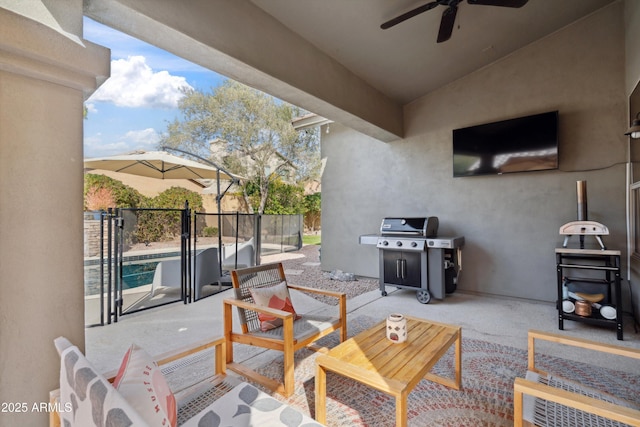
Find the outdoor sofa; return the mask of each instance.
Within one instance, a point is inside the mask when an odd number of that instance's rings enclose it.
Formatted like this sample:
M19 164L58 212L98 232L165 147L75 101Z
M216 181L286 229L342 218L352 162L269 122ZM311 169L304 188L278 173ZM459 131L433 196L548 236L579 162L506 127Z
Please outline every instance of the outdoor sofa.
M157 363L138 347L133 344L126 354L115 378L108 378L97 372L79 349L62 336L54 341L61 358L60 389L50 392L51 406L58 409L50 414L50 426L172 426L176 425L187 426L230 426L268 425L273 426L323 426L309 417L270 396L236 377L226 376L224 338L213 339L160 357ZM214 375L174 393L170 390L160 367L177 362L178 366L185 358L214 347Z

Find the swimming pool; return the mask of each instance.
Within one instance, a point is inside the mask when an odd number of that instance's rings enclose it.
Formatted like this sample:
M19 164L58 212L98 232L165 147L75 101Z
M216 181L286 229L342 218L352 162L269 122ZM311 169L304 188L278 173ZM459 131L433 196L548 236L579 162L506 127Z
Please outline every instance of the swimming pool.
M150 284L152 283L156 267L159 261L145 261L143 262L128 262L123 265L123 289L131 289ZM100 293L100 265L86 265L84 271L84 277L85 295L96 295ZM105 291L108 281L107 271L105 267L104 279ZM115 282L115 277L112 277L112 286Z

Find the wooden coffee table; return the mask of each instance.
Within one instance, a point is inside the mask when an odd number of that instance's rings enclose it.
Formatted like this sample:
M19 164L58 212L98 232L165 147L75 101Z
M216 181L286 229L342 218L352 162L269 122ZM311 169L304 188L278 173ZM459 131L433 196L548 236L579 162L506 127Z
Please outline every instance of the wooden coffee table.
M424 378L455 389L459 391L461 384L461 327L428 321L413 317L405 316L407 320L408 338L406 342L400 344L392 342L386 338L386 320L367 330L347 340L316 358L317 370L315 380L315 414L317 422L326 423L326 372L331 371L355 380L385 393L395 396L396 404L396 426L407 426L407 397L411 390ZM455 379L447 378L430 373L432 368L455 342Z

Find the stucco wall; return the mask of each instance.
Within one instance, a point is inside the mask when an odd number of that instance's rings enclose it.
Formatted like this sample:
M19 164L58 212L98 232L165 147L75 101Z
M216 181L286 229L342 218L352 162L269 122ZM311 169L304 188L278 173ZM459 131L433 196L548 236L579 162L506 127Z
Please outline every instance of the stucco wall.
M504 59L428 95L405 107L405 140L384 144L332 123L328 134L323 131L322 150L327 163L323 178L323 270L339 269L371 277L378 277L378 253L375 247L358 245L358 235L378 232L381 219L386 216L439 216L441 235L464 235L466 239L459 288L470 291L551 301L556 297L554 248L563 242L558 233L559 226L576 218L576 180L587 180L589 218L607 225L612 233L604 241L609 247L624 250L626 242L625 205L625 176L626 140L620 131L626 127L626 109L624 61L623 5L618 3L523 49ZM560 170L467 178L452 178L452 130L466 126L543 112L559 109Z
M625 1L625 30L626 50L625 63L626 83L627 81L626 89L629 100L630 110L628 116L630 120L636 116L640 110L640 45L637 40L640 40L640 2L630 0ZM633 302L635 309L635 313L640 313L640 284L640 259L635 256L630 259L630 270L629 274L633 291ZM634 162L633 167L633 177L631 181L640 181L640 141L629 139L631 157ZM631 217L640 218L640 212L634 212L631 208L630 213ZM635 224L636 228L640 224Z
M63 20L57 21L59 9L50 10L33 1L25 9L34 13L42 22L33 21L20 12L25 2L0 3L0 323L0 403L26 403L27 411L19 412L4 407L0 417L0 425L47 425L48 413L33 410L33 405L49 402L49 391L58 387L60 361L52 342L57 336L64 335L80 347L84 347L84 317L82 251L83 247L82 230L82 113L84 94L92 91L109 73L109 51L70 35L64 30L81 29L83 3L79 0L65 1L68 10ZM16 14L3 7L17 7Z

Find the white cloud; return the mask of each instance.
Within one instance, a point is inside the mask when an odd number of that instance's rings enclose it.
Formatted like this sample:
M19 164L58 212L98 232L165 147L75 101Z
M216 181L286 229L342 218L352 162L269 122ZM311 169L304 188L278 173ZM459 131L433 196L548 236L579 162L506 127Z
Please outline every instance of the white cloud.
M168 108L176 108L180 99L183 97L182 88L192 88L184 77L174 76L165 71L154 72L146 63L145 56L130 56L126 59L115 60L111 62L111 77L89 98L89 102L109 102L121 107Z
M147 128L147 129L127 131L124 135L112 139L112 142L105 142L103 135L99 133L85 138L84 141L84 158L101 157L125 153L137 150L153 151L158 149L157 146L161 136L155 129Z
M151 128L140 130L135 130L129 131L125 134L123 139L137 145L136 146L136 149L149 150L154 150L161 138L161 135L157 133L155 129Z

